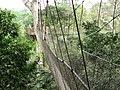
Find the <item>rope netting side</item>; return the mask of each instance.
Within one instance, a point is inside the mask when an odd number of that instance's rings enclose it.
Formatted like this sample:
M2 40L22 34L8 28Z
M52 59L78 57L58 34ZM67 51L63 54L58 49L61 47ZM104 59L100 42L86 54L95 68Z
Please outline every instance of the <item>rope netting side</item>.
M100 2L98 5L99 10L95 13L98 13L97 20L97 24L100 28L94 32L86 36L84 34L82 25L84 21L84 9L83 5L84 1L76 6L73 1L74 0L71 0L71 5L67 8L72 8L67 15L67 17L61 15L61 11L59 9L60 7L56 0L54 0L54 4L53 6L49 5L48 0L47 0L46 5L46 12L45 21L41 22L44 23L45 32L42 32L46 34L45 37L43 38L46 43L50 49L52 51L49 53L53 53L56 58L57 59L53 59L53 61L57 67L59 69L62 76L62 83L67 84L71 90L94 90L98 89L102 90L107 89L113 90L115 88L120 88L118 83L119 81L119 77L120 73L119 68L120 70L120 65L115 63L114 62L115 57L108 57L114 53L118 53L110 51L104 55L104 57L97 55L98 47L96 46L94 54L88 51L90 50L84 49L84 43L83 37L88 38L97 33L103 30L106 26L112 22L112 26L115 31L116 22L115 21L120 15L120 14L115 12L117 12L117 0L114 1L112 19L109 19L107 23L103 24L101 24L102 14L101 14L103 10L102 11L104 5L102 0ZM110 48L112 49L114 48L114 44L111 44ZM61 19L65 17L66 21ZM48 29L48 32L46 33L46 29Z

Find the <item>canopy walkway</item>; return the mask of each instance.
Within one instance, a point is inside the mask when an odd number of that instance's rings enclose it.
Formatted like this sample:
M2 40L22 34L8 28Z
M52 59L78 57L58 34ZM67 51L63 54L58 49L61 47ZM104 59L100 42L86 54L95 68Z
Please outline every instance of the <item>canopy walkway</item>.
M83 48L83 44L81 31L82 27L82 22L84 21L83 16L83 10L84 1L79 5L75 9L75 6L73 0L71 0L71 4L70 8L74 9L68 14L68 18L67 18L69 22L65 25L62 23L65 23L61 21L61 17L59 12L58 7L56 0L54 0L54 6L56 11L55 11L57 15L55 16L55 12L54 14L49 6L49 1L47 0L45 6L46 13L46 17L45 21L43 20L42 19L42 15L41 4L39 0L37 1L39 7L38 10L38 18L37 31L35 31L39 34L39 38L40 38L38 42L40 42L48 64L54 76L56 83L58 84L59 90L119 90L120 88L120 65L113 62L114 58L107 58L107 54L105 59L93 53L87 51ZM112 22L113 24L113 29L115 26L115 19L120 16L120 14L115 14L116 9L117 5L116 6L117 0L115 0L113 14L113 18L111 19L97 30L87 36L83 36L86 37L86 38L104 29L108 24ZM99 27L101 15L102 4L102 0L99 4L98 17L98 18L97 22ZM76 10L81 7L80 11L79 20L76 14ZM70 37L74 37L76 39L74 40L70 41ZM55 22L56 22L54 18L52 17L56 17L56 19L58 24L56 26ZM75 21L71 22L71 18L75 19L73 20ZM114 28L111 32L115 33ZM74 32L69 31L74 29ZM78 45L75 44L77 39L77 41ZM74 58L74 54L76 54L75 56ZM72 27L75 26L74 28Z

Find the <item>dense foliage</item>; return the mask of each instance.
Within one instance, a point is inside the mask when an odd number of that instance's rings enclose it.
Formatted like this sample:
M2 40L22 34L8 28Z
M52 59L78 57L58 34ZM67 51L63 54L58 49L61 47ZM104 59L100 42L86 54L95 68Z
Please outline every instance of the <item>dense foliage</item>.
M119 43L120 39L120 33L116 33L115 35L111 32L104 33L97 30L101 30L100 29L99 27L98 27L96 22L94 21L92 22L87 22L83 23L83 27L85 30L85 34L87 37L88 38L84 38L84 43L85 41L84 46L85 50L86 50L91 53L101 57L104 58L109 59L109 61L112 60L111 62L117 63L120 62L119 51L120 45L119 47L120 41ZM97 32L95 31L99 31ZM97 33L94 33L95 32Z
M20 37L18 33L19 28L18 24L13 22L13 18L15 18L15 15L10 12L11 11L5 10L1 10L0 8L0 42L1 40L0 45L0 89L5 90L19 90L20 88L24 88L26 83L28 83L28 76L30 72L28 72L27 67L28 66L27 62L29 59L30 55L30 51L32 48L32 44L30 44L31 42L25 39L23 38L25 37ZM31 69L33 69L32 67Z
M83 23L83 27L85 31L85 38L83 39L84 43L84 50L89 52L90 53L94 55L95 56L87 55L87 59L86 59L89 70L88 73L90 77L89 79L91 83L93 89L96 90L103 90L101 89L111 90L120 89L119 84L119 76L120 72L118 71L120 62L120 34L119 32L114 35L112 32L100 32L100 27L98 27L96 22L95 21L91 22L85 22ZM116 66L113 64L117 64ZM96 32L97 31L99 32ZM101 58L98 58L99 57ZM101 59L102 58L104 59Z
M50 74L52 74L49 69L48 71L48 68L42 67L39 65L36 70L36 71L31 74L30 77L30 81L32 81L28 84L27 85L28 89L27 87L27 90L58 90L58 89L55 83L52 75Z
M50 90L52 89L53 90L57 87L56 86L49 70L47 69L44 70L42 67L38 67L37 64L38 64L36 60L37 60L34 49L35 49L35 44L34 42L29 40L25 37L22 34L22 37L20 31L20 26L16 23L15 18L16 16L8 10L4 10L0 9L0 47L0 90L34 90L38 89L43 90L49 89ZM17 21L21 20L25 15L26 17L25 11L22 17L20 13L19 15L20 15L17 19ZM32 21L30 19L30 22L26 20L26 25L31 24ZM22 25L24 24L24 19L23 22L21 21ZM27 25L22 27L26 27L27 29ZM22 11L21 13L23 13Z

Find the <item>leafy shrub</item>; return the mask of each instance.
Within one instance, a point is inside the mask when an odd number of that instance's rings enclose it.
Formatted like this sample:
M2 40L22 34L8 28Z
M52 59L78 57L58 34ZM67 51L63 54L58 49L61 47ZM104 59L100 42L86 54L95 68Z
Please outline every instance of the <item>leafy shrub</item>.
M18 30L19 30L19 26L18 24L13 22L13 20L15 17L15 15L10 12L12 11L5 10L1 10L0 8L0 42L1 40L0 45L0 89L5 90L20 90L20 88L25 88L25 85L28 81L28 76L30 72L27 72L25 68L27 65L27 61L28 61L31 54L30 51L32 49L32 45L31 42L22 37L19 37ZM32 67L31 69L33 69Z

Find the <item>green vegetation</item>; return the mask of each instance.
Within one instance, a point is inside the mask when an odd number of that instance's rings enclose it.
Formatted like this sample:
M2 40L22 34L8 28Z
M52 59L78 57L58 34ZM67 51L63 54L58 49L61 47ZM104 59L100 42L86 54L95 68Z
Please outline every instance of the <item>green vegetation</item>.
M33 21L32 14L26 10L18 12L0 9L0 90L58 90L58 88L48 67L48 66L44 67L39 64L38 58L45 58L42 52L38 53L37 54L35 50L37 46L36 41L30 38L28 34L28 26L33 25ZM106 3L102 3L101 13L99 18L98 13L99 3L94 4L89 12L83 7L83 16L81 22L80 16L82 8L81 6L76 4L75 7L79 7L76 11L79 28L80 33L82 38L81 38L83 46L86 63L86 67L88 72L88 76L90 84L92 90L120 90L120 71L119 67L120 63L120 33L119 29L120 17L115 18L114 22L109 23L106 25L107 22L113 18L113 13L111 13L111 8L113 11L113 1L111 0ZM85 73L82 60L83 59L81 53L80 48L80 44L77 32L73 13L72 8L65 3L58 3L58 11L62 25L61 25L63 30L66 43L69 54L69 59L68 57L66 48L64 43L64 39L62 34L60 25L58 17L55 6L49 6L42 10L41 15L42 13L42 24L47 26L47 28L51 29L53 35L52 38L55 44L55 48L53 46L52 40L47 40L50 41L49 45L52 49L56 49L56 53L61 59L61 53L59 47L60 46L64 60L70 65L70 61L72 63L72 67L79 76L85 81ZM119 14L120 7L117 7L115 15ZM50 30L48 30L48 35L51 35ZM46 17L46 11L48 11L47 18ZM58 38L58 42L57 40L56 34L57 32ZM101 28L104 26L103 30ZM113 29L115 32L114 34ZM65 74L67 73L63 72ZM102 31L97 31L100 30ZM56 29L56 33L55 32Z
M47 69L49 68L45 69L43 67L39 67L38 63L37 65L37 60L34 49L35 49L35 42L31 41L31 40L26 38L25 35L21 35L20 30L21 27L26 27L33 22L31 21L33 20L28 21L25 18L22 22L22 18L26 17L27 14L30 19L31 18L33 17L29 17L30 13L20 12L19 11L19 15L17 11L17 15L20 17L17 17L17 21L21 20L21 21L18 26L18 23L15 23L15 14L8 10L4 10L0 9L0 48L0 90L34 90L38 89L43 90L53 90L57 87L56 86L54 83L53 76L52 78L50 71ZM21 26L19 25L24 25L26 22L26 26ZM31 58L31 57L35 57L36 58Z
M0 79L0 88L3 90L10 90L19 89L25 86L25 82L26 83L28 82L28 78L27 76L31 73L33 68L29 68L31 69L28 71L26 66L28 66L27 61L29 61L30 53L31 48L32 50L32 44L30 44L31 42L25 39L23 38L25 37L20 37L18 33L19 28L18 24L13 22L13 18L16 16L9 11L7 10L0 10L0 25L1 23L0 31L1 29L0 36L0 65L1 63L0 68L1 68L0 71L1 76ZM30 70L31 72L29 72Z
M120 68L117 66L113 65L113 63L119 65L120 65L120 55L119 57L120 51L119 53L120 47L120 33L116 33L115 35L111 32L104 33L100 32L93 33L95 32L95 31L100 29L97 25L97 23L95 22L85 22L87 23L83 23L83 27L85 30L85 36L89 36L83 39L84 43L84 50L88 51L88 52L98 56L102 58L104 58L104 60L102 60L94 56L87 55L87 59L90 59L88 60L87 61L86 59L88 67L89 71L88 70L91 84L94 87L91 87L95 90L103 90L101 89L111 90L120 89L119 84L120 83L119 80L120 71L116 71ZM107 62L103 61L105 60L109 62ZM94 33L91 35L89 34Z

